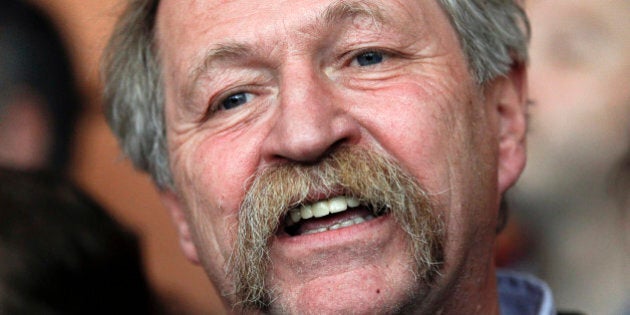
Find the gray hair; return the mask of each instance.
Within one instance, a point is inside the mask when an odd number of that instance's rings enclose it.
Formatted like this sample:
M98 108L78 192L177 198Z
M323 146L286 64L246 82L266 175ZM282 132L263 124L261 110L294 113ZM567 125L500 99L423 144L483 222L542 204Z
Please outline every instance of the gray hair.
M130 157L136 167L151 174L157 185L162 189L174 187L169 167L164 116L163 88L160 75L160 67L155 39L155 22L159 0L130 0L129 6L120 18L105 52L103 60L103 71L105 87L104 97L106 117L111 128L118 138L125 154ZM519 0L438 0L443 9L448 13L451 22L457 33L471 72L477 83L481 86L499 76L507 74L513 66L526 64L527 60L527 44L529 36L529 23L523 10L519 5Z

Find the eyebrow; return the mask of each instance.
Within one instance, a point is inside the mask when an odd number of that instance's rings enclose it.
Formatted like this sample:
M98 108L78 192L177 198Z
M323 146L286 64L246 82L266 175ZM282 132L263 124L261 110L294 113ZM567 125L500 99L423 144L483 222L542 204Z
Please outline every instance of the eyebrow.
M372 22L385 23L385 9L381 7L381 5L373 2L361 0L357 1L351 1L339 0L331 4L323 11L322 18L324 25L337 26L338 22L349 19L354 19L360 17L365 17L370 18Z
M191 99L200 77L216 64L222 61L226 62L230 60L235 60L242 59L251 54L252 50L251 46L243 43L231 42L226 42L224 43L220 43L214 44L212 48L207 51L201 63L193 67L188 76L188 79L182 94L183 99L187 101Z
M351 20L359 18L368 18L374 25L385 24L385 9L380 5L368 0L338 0L328 5L316 19L314 24L305 26L308 29L314 29L336 27L343 21ZM217 64L228 62L232 62L246 59L254 54L255 49L254 46L248 43L227 41L214 44L205 54L201 62L192 68L189 73L187 83L183 92L184 99L190 99L201 76Z

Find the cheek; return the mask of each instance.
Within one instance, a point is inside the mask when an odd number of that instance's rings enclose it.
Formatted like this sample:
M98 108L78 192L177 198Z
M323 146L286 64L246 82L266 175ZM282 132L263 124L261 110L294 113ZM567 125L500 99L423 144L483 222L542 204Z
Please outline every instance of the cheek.
M169 147L173 174L180 178L181 183L175 183L179 187L192 188L199 196L205 196L214 202L224 211L235 211L245 191L245 182L257 169L260 158L260 146L264 132L264 123L252 124L238 128L222 129L207 122L203 124L197 123L191 124L181 123L175 128L169 129Z
M171 166L175 179L175 183L185 203L193 235L196 244L212 244L206 248L200 248L202 261L209 260L217 261L217 251L225 260L230 254L235 240L238 220L238 210L242 199L245 193L245 184L255 171L258 159L254 136L242 136L237 138L211 134L204 130L196 130L189 133L178 135L171 143ZM185 140L178 142L181 138Z
M455 95L462 95L461 91L455 91L449 86L445 84L440 85L427 83L432 81L428 78L423 77L410 80L383 88L368 94L358 94L353 96L356 101L351 110L366 132L366 141L373 142L377 149L391 156L402 164L405 168L416 176L420 183L433 193L444 191L449 188L449 157L453 156L457 148L453 137L461 131L456 132L458 122L454 114L463 100L457 99Z
M476 224L486 226L492 222L494 215L490 210L496 198L496 173L491 167L496 167L495 151L487 134L477 132L489 123L475 90L474 84L451 84L446 83L441 85L412 83L393 86L362 98L357 98L355 115L366 131L367 137L365 141L374 143L379 150L391 156L414 175L435 201L446 222L449 236L454 243L469 242ZM417 78L414 82L427 82Z

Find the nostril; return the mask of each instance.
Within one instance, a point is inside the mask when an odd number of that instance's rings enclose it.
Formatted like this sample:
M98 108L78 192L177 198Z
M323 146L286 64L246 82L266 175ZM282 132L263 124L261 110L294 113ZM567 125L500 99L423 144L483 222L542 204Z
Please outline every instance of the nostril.
M340 148L345 145L349 145L349 139L345 138L335 141L335 142L326 150L318 160L319 160L332 154Z
M278 108L279 112L274 118L263 145L264 160L277 162L282 160L306 164L316 163L345 143L351 144L358 141L361 129L358 123L342 104L346 104L347 102L332 100L332 95L319 93L317 98L309 94L310 98L301 99L301 102L293 102L294 98L285 97Z
M323 146L321 145L315 145L310 148L305 148L303 151L299 152L296 151L291 154L276 154L274 158L276 160L286 160L292 162L297 162L303 165L310 165L319 163L323 159L331 155L343 146L350 145L350 138L343 138L335 141L331 144Z

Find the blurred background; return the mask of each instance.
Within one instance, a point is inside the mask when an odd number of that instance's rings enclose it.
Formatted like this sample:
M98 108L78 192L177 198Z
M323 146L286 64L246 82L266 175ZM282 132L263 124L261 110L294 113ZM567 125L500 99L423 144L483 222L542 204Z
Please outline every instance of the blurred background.
M526 0L533 31L531 43L531 64L529 76L530 97L534 103L530 111L530 127L528 143L528 162L525 172L508 197L514 218L521 225L528 247L518 265L544 278L552 286L558 307L578 309L591 314L630 314L630 258L628 245L630 208L628 204L622 205L620 201L630 195L630 187L616 195L612 194L621 159L630 147L630 0Z
M630 144L630 0L527 0L533 31L531 46L530 89L532 99L528 165L522 179L509 195L510 218L507 229L499 241L497 259L502 266L533 272L550 283L559 308L580 310L589 314L629 314L630 288L629 228L630 207L617 202L609 192L617 166ZM175 232L166 211L159 202L156 191L147 175L134 171L129 161L123 157L103 118L100 99L99 58L116 18L125 4L125 0L29 0L50 16L68 50L80 100L83 105L74 137L72 154L68 168L69 175L118 219L131 227L140 237L147 274L153 287L182 307L182 314L223 314L214 290L200 268L189 263L180 252Z

